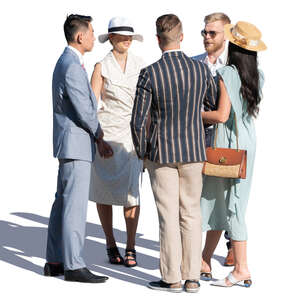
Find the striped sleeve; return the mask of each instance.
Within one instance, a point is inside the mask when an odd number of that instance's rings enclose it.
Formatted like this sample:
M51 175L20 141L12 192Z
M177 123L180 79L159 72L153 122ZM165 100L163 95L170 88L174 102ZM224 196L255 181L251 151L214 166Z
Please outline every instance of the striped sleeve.
M148 73L147 69L142 69L140 73L137 85L136 93L132 113L131 124L130 122L133 141L135 148L137 154L140 159L143 159L147 154L147 146L146 127L147 117L150 109L152 98L152 91L149 73Z
M215 81L207 65L205 64L203 64L203 65L205 69L205 77L207 81L207 87L205 96L203 102L205 112L206 111L216 110L217 98L217 87L215 83Z

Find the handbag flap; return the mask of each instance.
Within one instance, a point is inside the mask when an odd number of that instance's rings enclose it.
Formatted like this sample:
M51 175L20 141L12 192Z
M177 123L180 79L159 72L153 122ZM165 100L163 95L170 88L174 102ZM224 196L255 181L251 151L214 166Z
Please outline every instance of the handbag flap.
M240 150L228 148L219 148L208 147L206 150L207 161L212 164L221 165L234 165L241 164L245 158L246 154L246 150Z

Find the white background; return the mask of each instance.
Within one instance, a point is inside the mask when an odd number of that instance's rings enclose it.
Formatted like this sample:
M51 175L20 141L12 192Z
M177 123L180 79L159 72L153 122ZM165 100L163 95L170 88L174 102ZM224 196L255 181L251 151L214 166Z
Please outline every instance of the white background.
M1 44L0 48L1 68L1 110L0 114L1 142L0 152L1 190L0 213L0 279L1 293L12 299L22 298L41 299L69 297L73 299L87 298L122 297L136 299L158 297L206 297L212 299L219 297L225 299L240 297L251 299L256 296L266 297L287 296L295 292L298 284L299 236L299 152L298 148L299 116L298 76L299 68L299 17L296 7L296 1L199 1L118 1L12 1L1 1ZM182 294L176 295L149 290L144 286L148 281L159 279L158 262L158 228L157 215L147 175L144 176L140 222L138 230L137 246L139 267L132 270L121 266L113 267L106 262L105 243L94 204L89 202L87 234L85 253L86 260L91 270L110 276L108 283L96 285L69 283L56 278L41 277L46 245L46 228L56 186L57 162L52 156L52 111L51 88L52 73L56 62L66 44L63 32L63 24L68 13L91 14L96 35L106 32L109 18L119 15L129 17L134 23L136 31L144 35L145 43L134 42L131 49L134 53L143 57L149 64L159 59L160 55L155 36L155 21L158 16L167 13L175 13L181 18L185 35L182 48L186 54L192 56L203 52L201 32L204 15L219 11L226 12L235 24L239 20L249 21L261 29L268 50L259 54L260 65L265 74L264 98L261 104L261 112L257 122L257 154L253 185L247 215L249 238L248 256L253 285L250 289L236 287L226 290L203 283L199 295ZM93 52L85 55L85 65L90 76L95 62L103 58L110 48L110 44L101 45L96 42ZM213 275L217 278L222 278L231 270L220 265L227 251L222 239L213 262ZM125 246L125 227L121 208L115 207L114 221L119 245L123 254Z

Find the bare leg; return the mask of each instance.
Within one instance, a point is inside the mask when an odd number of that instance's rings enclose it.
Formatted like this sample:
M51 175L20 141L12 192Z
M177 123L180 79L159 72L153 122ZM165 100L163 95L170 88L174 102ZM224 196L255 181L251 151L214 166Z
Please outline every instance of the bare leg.
M113 217L112 206L110 205L97 204L97 209L100 220L106 237L106 245L108 249L114 247L116 247L116 244L115 239L113 233ZM118 255L114 254L112 259L109 254L108 252L109 259L110 257L110 262L116 264L123 263L123 259L119 254L118 252Z
M232 272L234 277L238 280L245 280L250 278L250 274L247 263L247 241L234 241L233 239L232 243L233 247L233 251L235 262L235 264L233 272Z
M97 209L100 220L106 237L106 242L107 248L110 248L116 246L115 237L114 239L113 231L113 227L112 222L113 224L112 217L113 213L112 212L112 206L110 205L97 204Z
M206 238L205 246L202 254L203 258L201 271L204 272L211 272L211 259L214 252L216 248L222 233L222 231L212 230L211 231L207 231Z
M140 206L135 206L131 207L127 207L129 208L124 207L124 215L126 224L127 236L127 244L126 248L129 249L134 249L135 247L135 240L138 222L140 210ZM129 264L134 264L136 263L132 261L130 262L129 260ZM130 256L129 256L128 258L134 258Z

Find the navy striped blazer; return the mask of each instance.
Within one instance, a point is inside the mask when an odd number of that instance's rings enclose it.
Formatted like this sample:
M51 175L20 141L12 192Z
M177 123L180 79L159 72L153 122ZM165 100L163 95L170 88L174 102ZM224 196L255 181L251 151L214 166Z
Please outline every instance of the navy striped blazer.
M139 77L132 114L131 125L132 136L137 155L142 159L146 157L151 160L159 163L192 162L198 162L206 160L204 131L201 113L201 107L203 102L205 110L211 110L215 109L217 89L213 78L207 66L202 62L193 60L180 51L165 52L161 59L153 64L141 70ZM147 131L146 125L148 116L151 117L150 126Z

